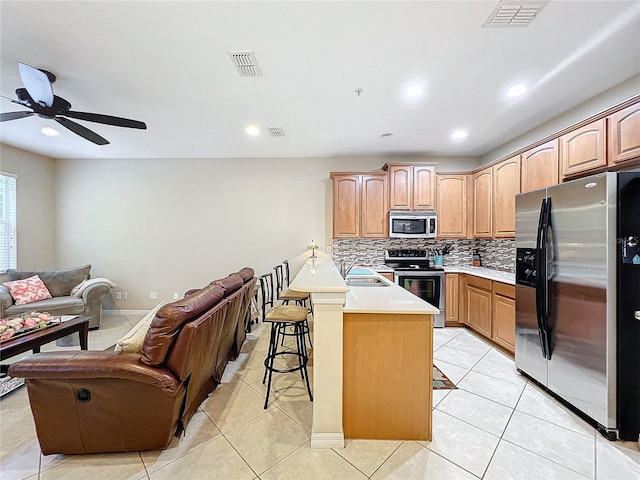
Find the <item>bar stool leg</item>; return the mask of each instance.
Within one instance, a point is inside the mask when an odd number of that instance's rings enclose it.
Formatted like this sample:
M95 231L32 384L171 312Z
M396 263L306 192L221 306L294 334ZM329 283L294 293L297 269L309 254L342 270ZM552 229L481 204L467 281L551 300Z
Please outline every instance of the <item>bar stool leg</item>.
M271 326L269 347L267 357L264 362L265 366L265 371L262 382L264 384L266 380L267 375L273 365L273 361L277 345L277 324L272 322Z
M304 330L302 325L300 325L300 329L299 336L296 337L299 339L299 351L301 354L304 363L301 370L304 370L304 377L306 384L309 396L311 402L313 402L313 397L310 386L308 371L307 369L308 357L304 335Z

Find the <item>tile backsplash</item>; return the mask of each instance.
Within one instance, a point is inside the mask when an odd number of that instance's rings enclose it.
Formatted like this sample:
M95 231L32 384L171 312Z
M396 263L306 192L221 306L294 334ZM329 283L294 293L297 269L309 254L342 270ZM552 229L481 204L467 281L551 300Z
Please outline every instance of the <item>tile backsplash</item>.
M397 239L386 238L375 239L359 238L355 239L333 239L332 246L333 250L332 257L335 263L350 262L357 258L357 264L372 265L384 263L384 250L389 249L427 249L436 248L441 249L446 245L451 245L451 252L444 257L444 265L471 265L473 250L477 249L484 267L511 272L515 272L515 241L511 239Z

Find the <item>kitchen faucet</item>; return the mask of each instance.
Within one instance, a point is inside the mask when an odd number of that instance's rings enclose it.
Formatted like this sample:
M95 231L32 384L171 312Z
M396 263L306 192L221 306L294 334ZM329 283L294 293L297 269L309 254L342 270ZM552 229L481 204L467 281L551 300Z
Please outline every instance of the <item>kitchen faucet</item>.
M341 265L341 276L346 279L346 278L348 274L351 270L357 261L357 256L351 263L348 268L345 269L345 262L342 262Z

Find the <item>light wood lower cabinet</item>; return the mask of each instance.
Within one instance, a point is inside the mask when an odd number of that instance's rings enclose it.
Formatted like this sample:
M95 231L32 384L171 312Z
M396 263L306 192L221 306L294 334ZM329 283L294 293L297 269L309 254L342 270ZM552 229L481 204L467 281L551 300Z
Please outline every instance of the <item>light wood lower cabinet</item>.
M512 353L515 351L515 316L516 312L515 301L515 286L505 284L498 282L493 282L492 309L492 332L491 336L492 340Z
M491 280L482 279L478 277L468 276L467 279L466 305L467 315L467 325L487 337L491 338L492 303Z
M394 281L394 273L392 272L378 272L379 274L388 279L392 281Z
M343 348L343 425L345 438L420 440L431 440L432 420L433 334L433 315L421 315L344 313Z
M445 274L445 326L458 324L459 320L459 304L460 300L459 289L459 282L460 274Z
M458 310L459 320L494 343L513 354L515 350L515 286L474 276L460 274L459 289L459 294L463 301L459 303L465 307ZM447 306L449 299L445 299Z

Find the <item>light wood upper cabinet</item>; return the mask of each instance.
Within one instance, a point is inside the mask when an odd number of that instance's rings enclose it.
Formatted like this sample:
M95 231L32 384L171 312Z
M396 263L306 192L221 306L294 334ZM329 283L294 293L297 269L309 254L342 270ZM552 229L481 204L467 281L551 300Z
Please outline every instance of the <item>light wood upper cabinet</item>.
M469 236L470 232L470 214L471 210L470 205L472 199L470 194L471 176L462 174L437 174L437 199L436 206L438 213L438 237L447 238L465 238Z
M608 121L609 163L613 164L629 160L640 157L640 102L622 110L610 116Z
M558 150L558 138L534 148L522 154L521 159L521 192L527 192L558 184L559 159Z
M361 208L360 204L361 196L361 175L332 175L333 185L333 238L356 238L360 236L360 216Z
M436 206L436 175L434 166L413 166L413 210L435 210Z
M560 137L559 141L560 149L560 160L563 178L607 165L605 129L606 119L602 119L572 131Z
M510 237L515 237L515 195L520 192L520 155L499 163L492 167L492 196L493 200L492 211L493 216L492 221L492 227L493 237L499 238Z
M473 175L473 237L492 237L492 168L487 168Z
M382 170L388 170L389 176L389 208L392 210L431 210L435 209L435 166L429 165L385 164Z
M411 210L413 202L413 167L409 166L389 166L388 171L389 175L390 193L390 209L397 210Z
M374 175L362 175L361 220L361 237L370 238L382 238L387 237L388 227L387 217L388 207L388 192L387 175L378 174Z
M375 174L331 173L333 184L333 238L387 238L388 186L386 173Z

